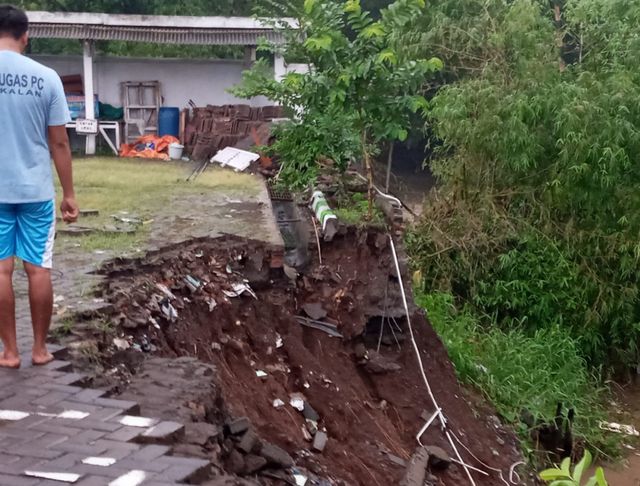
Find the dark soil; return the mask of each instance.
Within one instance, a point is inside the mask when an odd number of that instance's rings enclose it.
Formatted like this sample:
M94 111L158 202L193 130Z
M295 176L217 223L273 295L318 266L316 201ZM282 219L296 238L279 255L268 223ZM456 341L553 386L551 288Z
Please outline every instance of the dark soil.
M262 439L272 442L289 452L300 466L335 484L388 486L398 484L406 471L399 458L408 461L418 445L414 438L434 409L426 391L408 332L388 240L383 233L353 231L323 246L323 266L318 265L318 253L306 273L293 280L270 268L270 253L261 243L228 237L196 243L177 250L156 254L141 261L115 262L106 269L109 277L103 296L115 306L112 319L118 323L118 333L132 344L163 358L194 357L215 365L215 376L193 376L194 387L213 379L220 394L220 415L249 418ZM411 306L411 321L433 391L448 420L448 425L483 462L504 472L505 478L512 464L520 460L515 435L503 427L488 408L470 405L476 402L460 387L443 345L421 311ZM292 392L303 394L307 404L319 414L318 428L326 430L329 440L323 453L312 452L304 416L289 404ZM324 321L336 325L343 339L300 325L295 316L304 315L305 304L316 304L311 309L327 315ZM454 464L446 471L436 473L441 485L453 486L469 484L461 467ZM437 421L422 438L424 445L437 445L454 454ZM376 353L382 316L394 316L399 327L394 338L385 325L380 353ZM231 299L223 293L246 278L258 299L247 293ZM485 486L503 484L495 472L488 478L474 472L475 483ZM164 317L161 308L170 301L179 315L174 322ZM177 297L163 302L157 283L165 285ZM203 285L194 292L182 280L189 275ZM483 466L461 449L465 462L480 468ZM286 405L275 408L273 400L281 400Z

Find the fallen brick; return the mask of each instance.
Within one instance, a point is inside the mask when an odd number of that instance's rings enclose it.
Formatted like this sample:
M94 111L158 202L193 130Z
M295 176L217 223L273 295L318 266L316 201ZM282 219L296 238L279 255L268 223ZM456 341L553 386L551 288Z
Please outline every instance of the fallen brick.
M257 435L253 430L249 429L243 436L241 440L237 446L238 449L247 454L251 453L258 443L259 439Z
M315 451L319 452L323 452L326 446L328 441L328 437L326 433L322 431L319 431L315 434L312 447Z
M239 435L245 432L250 428L251 424L250 420L246 417L242 417L231 422L227 423L226 427L230 435Z

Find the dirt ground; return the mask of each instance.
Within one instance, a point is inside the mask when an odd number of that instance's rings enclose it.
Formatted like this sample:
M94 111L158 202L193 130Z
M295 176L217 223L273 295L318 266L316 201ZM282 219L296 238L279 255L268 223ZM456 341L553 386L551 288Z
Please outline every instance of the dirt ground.
M124 365L133 373L145 357L164 359L191 357L215 366L213 376L197 374L192 379L194 389L215 382L217 415L192 413L191 420L216 422L221 428L231 418L248 417L260 438L281 447L295 459L297 466L325 481L312 484L398 485L406 470L406 463L417 448L416 435L435 409L427 394L409 334L387 235L377 232L352 230L322 247L323 266L319 264L317 252L309 267L301 274L271 269L271 251L263 243L229 236L199 241L133 261L117 261L107 266L103 297L114 305L108 319L117 324L117 342L109 332L100 336L99 352L104 370L117 370ZM448 420L448 426L483 463L502 471L506 479L511 466L520 460L515 434L502 426L493 412L460 387L445 349L422 312L409 303L418 348L436 398ZM221 439L214 457L223 471L243 473L229 439ZM463 468L453 463L447 470L436 472L431 484L450 486L468 484ZM454 455L437 422L422 437L423 444L439 446ZM325 331L302 325L296 316L310 316L343 337L332 337ZM127 382L138 378L111 372L113 391L127 393ZM485 486L505 484L492 470L488 477L473 473L476 484ZM329 440L321 453L310 444L315 430L325 431ZM484 470L484 466L459 446L464 462ZM261 479L261 484L296 484L264 478L257 469L250 476ZM293 407L295 397L304 402L304 413ZM240 283L250 288L236 298ZM167 399L166 412L178 406ZM115 350L114 343L127 350ZM186 403L188 393L180 391ZM192 411L199 406L190 402Z

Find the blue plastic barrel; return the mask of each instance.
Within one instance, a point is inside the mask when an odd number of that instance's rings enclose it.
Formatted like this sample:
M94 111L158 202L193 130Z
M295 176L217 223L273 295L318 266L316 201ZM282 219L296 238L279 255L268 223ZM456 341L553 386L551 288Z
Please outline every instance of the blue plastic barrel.
M158 132L159 136L172 135L170 136L179 137L179 128L180 110L176 107L161 107L159 111L158 124Z

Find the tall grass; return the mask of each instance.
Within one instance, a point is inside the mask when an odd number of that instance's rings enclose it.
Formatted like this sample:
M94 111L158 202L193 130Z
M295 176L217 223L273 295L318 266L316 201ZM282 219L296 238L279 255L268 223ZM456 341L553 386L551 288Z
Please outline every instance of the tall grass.
M607 441L598 426L598 421L604 418L604 391L580 354L577 342L558 326L547 327L528 334L518 329L504 331L494 325L484 325L481 319L468 308L457 309L452 294L435 292L416 296L418 303L427 310L430 321L444 342L459 377L462 381L475 386L491 401L502 418L516 427L520 432L525 449L533 445L528 441L529 431L519 419L522 410L527 409L535 416L547 421L552 420L558 402L576 409L576 420L574 426L574 435L585 440L588 448L608 454L616 452L613 443Z

